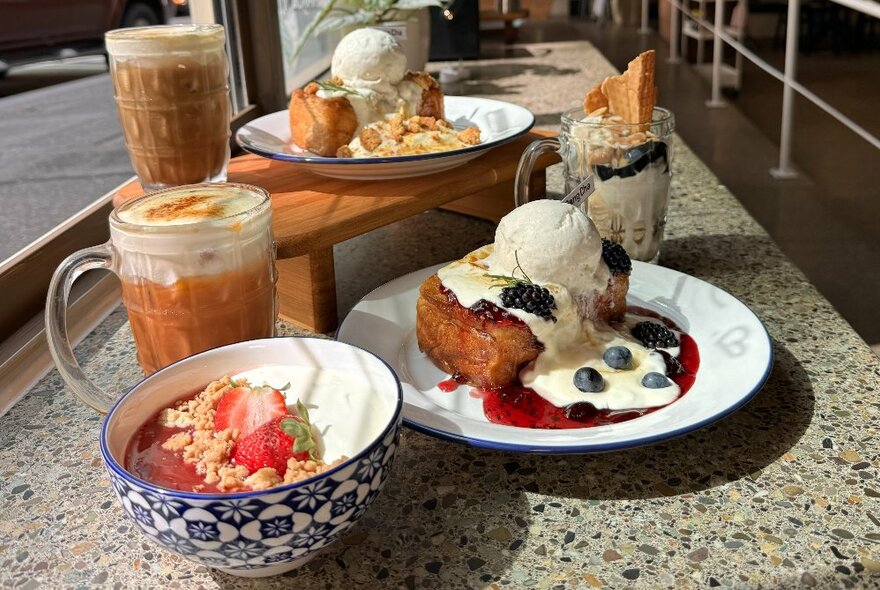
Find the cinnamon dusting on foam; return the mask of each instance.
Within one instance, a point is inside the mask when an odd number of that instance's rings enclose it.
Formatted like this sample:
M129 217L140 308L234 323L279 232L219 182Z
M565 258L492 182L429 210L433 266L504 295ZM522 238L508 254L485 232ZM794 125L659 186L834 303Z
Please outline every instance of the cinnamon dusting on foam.
M164 202L146 210L144 214L145 219L150 222L163 221L170 221L182 219L218 219L226 216L224 207L216 202L211 202L212 197L207 195L190 195L171 202Z
M159 226L185 225L217 220L228 220L229 224L239 224L232 231L239 231L242 220L236 220L235 217L248 211L259 205L265 198L244 188L230 187L224 189L198 186L167 190L139 198L120 208L116 214L119 220L136 225Z

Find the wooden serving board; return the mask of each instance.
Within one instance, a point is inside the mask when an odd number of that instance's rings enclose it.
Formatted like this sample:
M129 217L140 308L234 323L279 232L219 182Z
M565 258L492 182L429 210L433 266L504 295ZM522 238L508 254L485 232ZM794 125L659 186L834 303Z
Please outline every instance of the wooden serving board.
M485 218L496 222L513 208L513 183L520 156L530 142L554 135L548 132L533 131L460 167L426 176L386 181L363 181L326 178L303 170L294 164L248 155L232 159L229 166L229 180L263 187L272 194L273 230L277 246L279 279L277 285L281 317L317 332L333 331L338 324L333 256L333 245L383 226L437 207ZM530 194L535 198L544 195L546 167L558 161L558 157L550 154L537 162L531 180ZM114 199L115 206L143 194L139 182L133 181L121 189Z

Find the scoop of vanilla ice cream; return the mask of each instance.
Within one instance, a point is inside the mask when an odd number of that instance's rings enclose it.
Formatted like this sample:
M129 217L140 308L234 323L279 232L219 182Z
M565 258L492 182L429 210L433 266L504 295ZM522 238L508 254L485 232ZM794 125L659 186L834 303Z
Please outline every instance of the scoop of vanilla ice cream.
M392 35L384 31L368 28L363 28L354 31L345 36L336 47L331 64L331 74L337 76L347 83L356 86L368 86L379 83L395 85L402 80L406 72L407 60L404 52Z
M515 209L501 220L496 231L494 249L489 265L490 273L511 276L517 265L535 283L555 283L566 287L574 298L606 289L609 278L609 270L602 258L601 236L592 221L577 207L557 200L543 199L529 202ZM518 271L516 277L522 277Z

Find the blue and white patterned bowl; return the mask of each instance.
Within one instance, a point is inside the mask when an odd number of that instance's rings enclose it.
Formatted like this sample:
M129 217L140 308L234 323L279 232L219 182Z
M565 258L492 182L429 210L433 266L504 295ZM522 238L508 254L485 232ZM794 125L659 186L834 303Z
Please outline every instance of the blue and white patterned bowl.
M399 437L403 396L398 378L386 363L371 353L341 342L311 338L272 338L233 344L197 354L165 368L141 381L118 401L105 418L101 431L100 448L113 488L127 514L152 541L188 559L238 576L257 577L279 574L303 565L322 549L341 537L365 512L378 495L390 473ZM356 428L321 423L312 415L317 427L335 437L332 444L350 458L335 468L310 479L264 491L218 494L189 493L164 488L138 478L124 469L124 458L131 436L158 411L220 376L265 365L311 366L341 370L369 383L372 398L358 405L373 414ZM320 399L306 402L320 406ZM342 414L335 407L330 414Z

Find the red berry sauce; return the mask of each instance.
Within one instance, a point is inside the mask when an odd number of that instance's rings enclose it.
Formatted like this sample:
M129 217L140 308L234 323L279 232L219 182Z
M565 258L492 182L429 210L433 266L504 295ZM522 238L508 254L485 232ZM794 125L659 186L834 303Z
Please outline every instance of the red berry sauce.
M467 309L475 314L481 321L495 323L503 325L520 325L525 326L525 323L520 319L506 310L484 299L481 299ZM445 287L441 285L440 290L447 298L449 302L457 305L461 305L453 292Z
M559 429L594 427L627 421L656 411L660 407L620 411L600 410L588 403L580 403L564 408L557 408L538 395L534 390L518 385L495 389L473 389L471 396L482 398L484 415L492 423L526 428ZM680 397L686 394L694 383L700 362L697 344L690 336L682 332L680 336L680 352L677 358L664 353L667 364L667 374L680 388ZM634 314L659 319L672 330L681 331L672 321L648 309L632 307L627 310Z
M442 391L447 393L451 393L455 391L460 384L453 378L449 379L445 380L438 383L438 388Z
M184 462L180 454L162 448L162 444L172 436L188 429L160 426L158 419L158 412L139 428L128 444L123 467L138 478L165 488L191 492L198 486L200 493L222 493L215 486L206 483L203 476L196 473L195 464ZM193 399L201 390L181 398L184 400ZM168 406L173 407L177 401Z

